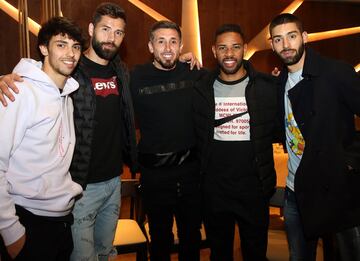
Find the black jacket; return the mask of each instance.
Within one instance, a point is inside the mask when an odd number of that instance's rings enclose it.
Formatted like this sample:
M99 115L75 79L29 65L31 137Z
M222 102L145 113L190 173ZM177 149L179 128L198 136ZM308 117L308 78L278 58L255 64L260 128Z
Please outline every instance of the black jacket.
M73 180L81 185L85 188L87 184L87 180L88 176L91 157L91 147L92 143L95 120L94 118L96 109L96 96L90 78L85 70L81 60L80 61L78 67L73 76L79 83L79 89L71 95L74 102L74 118L76 138L76 145L70 171ZM120 107L121 117L119 120L122 124L123 142L124 146L123 151L124 162L128 164L132 169L136 163L136 144L133 106L129 87L129 75L126 66L117 56L111 63L116 73L122 84L121 93L121 109Z
M272 77L255 71L251 66L249 62L244 61L244 65L250 79L247 87L245 93L250 119L250 139L253 145L255 153L255 160L254 164L257 168L258 175L262 186L264 195L268 198L273 194L276 184L276 175L274 167L273 152L272 145L275 123L277 106L276 101L276 85ZM214 133L215 105L213 84L219 74L219 71L212 72L195 86L193 100L193 113L195 129L197 137L201 161L201 170L205 171L209 159Z
M311 49L307 48L302 75L305 78L289 91L289 97L295 119L305 140L305 149L299 166L295 175L295 193L306 236L318 236L324 233L339 231L343 229L353 227L360 224L360 172L356 175L354 170L349 171L348 166L354 167L359 166L359 151L353 150L358 147L359 141L355 139L354 114L360 115L360 78L351 66L343 63L320 56ZM284 120L284 93L288 72L284 67L279 78L279 97L282 123Z

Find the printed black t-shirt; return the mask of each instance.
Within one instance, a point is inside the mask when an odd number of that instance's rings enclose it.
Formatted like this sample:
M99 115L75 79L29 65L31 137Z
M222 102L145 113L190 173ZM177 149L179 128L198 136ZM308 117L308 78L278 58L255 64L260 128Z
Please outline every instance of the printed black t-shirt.
M191 114L191 96L195 82L205 74L205 70L190 70L189 65L178 62L176 66L173 70L167 71L157 69L152 63L136 66L131 74L131 89L136 117L138 121L141 134L141 138L139 144L139 151L145 153L160 153L173 152L193 147L195 143L195 137Z

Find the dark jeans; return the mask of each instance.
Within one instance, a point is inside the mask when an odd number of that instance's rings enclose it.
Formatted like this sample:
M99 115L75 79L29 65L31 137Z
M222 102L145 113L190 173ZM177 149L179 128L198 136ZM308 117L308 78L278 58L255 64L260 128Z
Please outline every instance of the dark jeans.
M302 222L300 216L296 202L295 193L286 187L285 192L284 212L285 226L289 246L290 256L290 261L316 261L316 250L317 246L318 238L312 239L306 239L303 230Z
M71 233L72 213L64 217L44 217L35 215L21 207L16 206L16 213L19 217L20 223L25 226L26 232L26 241L24 246L17 257L13 260L20 261L28 261L32 260L41 261L68 261L73 248L73 242ZM7 253L4 245L1 250L1 261L7 261L12 260Z
M256 197L252 197L242 201L238 200L241 205L241 211L214 211L210 208L205 207L204 216L204 220L207 238L211 251L211 261L233 261L234 232L235 228L235 222L238 223L241 242L241 247L243 259L245 261L262 261L267 260L266 257L268 233L268 226L269 208L267 202L260 196Z

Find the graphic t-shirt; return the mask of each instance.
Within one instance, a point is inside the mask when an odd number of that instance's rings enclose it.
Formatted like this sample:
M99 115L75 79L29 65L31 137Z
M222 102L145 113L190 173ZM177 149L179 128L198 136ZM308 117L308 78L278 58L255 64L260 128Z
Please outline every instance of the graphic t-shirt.
M217 79L214 83L215 109L215 120L217 120L230 116L241 113L245 113L245 114L214 128L214 139L221 141L250 141L250 136L249 115L247 112L247 106L245 98L245 89L249 80L248 76L241 81L233 84L224 83Z
M284 118L286 134L286 145L289 157L288 162L288 171L289 171L286 182L287 187L294 191L294 186L295 174L301 160L305 146L305 142L303 137L297 124L294 117L291 104L288 95L288 91L292 88L299 82L303 79L302 74L302 70L292 73L288 72L288 79L285 88L284 102L285 106L285 118Z
M239 80L232 82L226 82L218 78L214 83L215 114L214 133L213 141L211 145L211 151L209 163L206 170L207 178L207 183L212 189L216 195L217 205L229 209L233 207L231 199L241 198L247 195L257 194L259 192L256 188L260 189L259 182L254 166L254 161L255 155L252 142L250 140L250 127L249 123L250 119L249 113L247 113L247 103L245 97L245 91L249 82L249 77L246 76ZM230 121L217 126L216 120L220 120L229 116L244 112L246 113Z
M122 172L122 148L120 106L120 83L111 65L104 66L93 62L85 57L82 57L92 84L96 97L95 123L92 143L90 169L88 182L91 183L105 181L117 176Z

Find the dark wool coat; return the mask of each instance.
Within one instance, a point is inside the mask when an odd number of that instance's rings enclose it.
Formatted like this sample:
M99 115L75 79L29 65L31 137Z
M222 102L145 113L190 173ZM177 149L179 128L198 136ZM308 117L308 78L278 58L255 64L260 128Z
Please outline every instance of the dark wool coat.
M74 106L74 118L76 138L76 145L70 171L73 180L81 185L85 188L87 184L91 154L91 148L94 130L96 105L96 95L89 77L83 67L81 59L73 77L79 82L79 89L75 92L72 95ZM124 63L123 64L118 56L111 63L121 83L121 108L119 108L121 113L121 118L117 119L121 122L123 136L122 143L124 146L122 150L124 160L131 168L135 168L137 155L136 150L136 139L133 106L129 86L129 74Z
M275 125L276 120L277 106L276 100L277 96L276 85L272 77L255 71L251 66L249 62L244 61L244 65L249 77L249 82L245 92L245 96L250 117L250 138L254 148L255 154L255 162L249 162L249 164L254 164L257 168L258 175L262 186L264 195L268 198L274 193L276 184L276 175L274 167L272 144ZM198 145L199 154L201 159L201 168L204 172L208 163L210 151L210 147L212 143L214 134L215 105L213 84L219 74L219 70L211 73L201 81L197 83L193 97L193 116Z
M359 150L353 148L359 148L359 141L355 139L354 114L360 115L360 79L351 66L320 56L308 47L306 51L305 61L302 76L305 78L289 91L289 97L295 119L305 140L305 147L302 159L295 175L295 193L305 233L308 237L317 236L327 232L335 232L347 228L353 227L360 224L360 174L356 169L359 165ZM279 97L281 108L281 119L284 123L284 91L287 78L287 69L284 68L280 76ZM350 171L348 166L355 168Z

